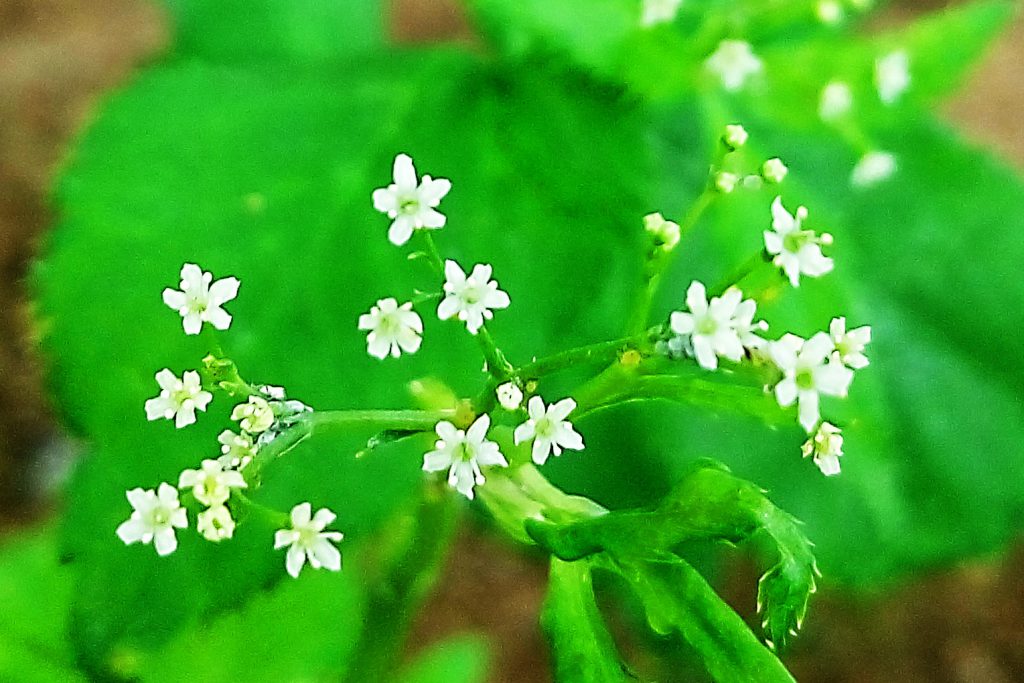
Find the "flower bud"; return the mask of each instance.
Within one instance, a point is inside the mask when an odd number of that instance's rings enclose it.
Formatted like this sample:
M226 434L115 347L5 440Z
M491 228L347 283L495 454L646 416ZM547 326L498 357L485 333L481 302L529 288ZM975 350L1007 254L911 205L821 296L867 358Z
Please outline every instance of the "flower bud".
M499 404L505 409L511 411L517 410L520 406L524 396L522 391L517 385L512 382L508 382L497 387L496 394Z
M727 172L719 172L715 177L714 184L715 188L720 192L724 194L728 194L734 191L739 181L738 175Z
M668 221L659 213L652 213L644 217L644 228L654 239L658 245L667 251L672 250L678 243L680 239L680 227L676 222Z
M749 135L742 125L736 124L730 124L725 126L725 131L721 138L722 143L730 151L735 151L743 146L747 142Z
M778 184L782 182L788 173L788 167L778 158L773 158L764 162L761 169L761 176L767 183Z

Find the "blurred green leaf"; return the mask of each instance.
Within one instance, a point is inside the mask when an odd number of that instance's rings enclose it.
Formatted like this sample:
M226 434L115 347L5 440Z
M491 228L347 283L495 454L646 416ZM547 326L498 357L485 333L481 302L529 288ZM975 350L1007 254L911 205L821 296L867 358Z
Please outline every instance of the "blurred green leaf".
M56 535L51 529L34 529L21 537L4 539L0 547L0 619L0 680L21 681L28 683L76 683L87 680L75 668L75 656L66 637L69 605L74 587L74 578L71 568L59 564Z
M621 575L630 585L642 604L652 629L660 635L681 637L699 654L708 673L717 681L757 681L765 683L794 680L776 656L760 643L740 617L722 600L693 567L682 560L668 556L653 560L637 560L599 555L601 566Z
M403 672L399 680L406 683L484 683L487 679L489 651L486 641L477 636L466 635L453 637L431 646L417 657L415 661Z
M161 0L169 11L175 30L175 52L181 56L201 58L216 62L239 63L281 61L291 64L315 64L338 61L383 45L384 19L381 0L218 0L214 3L203 0Z
M595 601L588 561L567 562L551 557L548 592L541 617L541 624L551 644L556 681L568 683L610 683L637 680L622 661Z

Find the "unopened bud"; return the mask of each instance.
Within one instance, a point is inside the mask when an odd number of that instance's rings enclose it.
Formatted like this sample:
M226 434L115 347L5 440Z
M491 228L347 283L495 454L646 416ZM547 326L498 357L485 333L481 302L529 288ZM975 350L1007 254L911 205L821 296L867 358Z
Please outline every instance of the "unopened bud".
M778 184L782 182L788 173L788 167L778 158L773 158L764 162L761 169L761 175L768 183Z
M729 151L734 151L740 148L747 142L749 135L742 125L736 124L730 124L725 126L725 131L721 137L721 141Z

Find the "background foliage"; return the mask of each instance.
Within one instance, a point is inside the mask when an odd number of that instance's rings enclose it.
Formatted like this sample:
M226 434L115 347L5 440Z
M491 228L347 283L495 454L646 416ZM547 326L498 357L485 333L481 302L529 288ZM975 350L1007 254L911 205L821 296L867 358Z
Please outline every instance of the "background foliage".
M700 190L710 146L722 124L739 120L752 132L753 155L780 156L792 167L785 198L809 206L814 224L836 234L835 275L783 293L765 311L773 329L810 334L838 311L874 328L873 361L841 409L848 420L844 476L829 481L795 455L801 435L693 407L621 408L580 424L589 441L585 455L553 461L547 469L560 484L613 508L651 504L699 457L713 456L770 491L774 501L806 522L827 581L867 588L1003 544L1019 525L1024 466L1014 457L1024 429L1022 345L1006 303L1023 298L1018 282L1005 278L1024 257L1024 185L999 162L964 143L928 113L1008 16L1009 4L986 1L924 21L904 32L868 38L823 34L809 15L795 26L752 21L749 37L766 62L766 78L747 94L726 97L704 78L699 65L718 38L686 39L701 17L692 9L674 26L641 32L632 0L602 3L478 0L472 6L487 47L388 47L376 2L245 2L247 22L237 22L242 3L167 2L178 28L174 51L108 100L77 146L54 195L60 218L34 276L52 386L68 423L91 443L68 492L67 511L56 536L8 547L3 565L14 606L43 587L54 596L40 622L0 621L0 672L32 669L43 680L68 680L73 668L160 680L171 675L187 653L207 680L231 680L241 671L262 681L344 671L369 604L360 578L376 566L369 539L409 518L422 443L354 461L359 439L316 439L279 464L257 497L281 508L306 499L337 509L346 535L346 572L280 583L282 558L270 552L266 527L243 525L233 543L212 547L190 538L170 559L117 544L112 531L127 512L123 490L169 479L207 454L229 408L220 401L197 426L179 433L141 418L156 370L193 368L207 349L183 335L158 298L185 260L243 280L227 345L248 376L277 384L316 407L404 406L408 379L439 373L462 393L472 392L479 364L470 340L454 326L430 322L422 353L383 365L368 357L353 321L379 296L405 294L428 275L382 239L386 226L369 202L369 191L387 182L394 153L411 153L422 171L453 179L441 249L465 262L490 262L515 305L494 323L494 333L517 360L618 335L640 265L639 217L654 209L677 215ZM838 75L855 84L859 102L871 102L871 64L880 51L899 45L910 50L915 80L908 101L893 111L865 104L857 116L870 140L898 155L902 168L893 182L865 191L851 191L847 174L861 151L816 120L817 92ZM659 312L677 305L691 277L717 281L758 247L771 195L727 198L698 230L674 273ZM470 640L426 654L417 676L452 667L451 681L483 675L481 644ZM266 643L265 668L253 674L238 650ZM765 3L707 3L706 17L740 8L755 17Z

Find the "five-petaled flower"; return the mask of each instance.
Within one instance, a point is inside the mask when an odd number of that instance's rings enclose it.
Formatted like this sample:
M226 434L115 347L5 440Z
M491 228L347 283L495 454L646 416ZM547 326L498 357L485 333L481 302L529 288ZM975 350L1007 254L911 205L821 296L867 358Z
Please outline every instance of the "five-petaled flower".
M863 352L866 346L871 340L871 326L864 326L846 331L846 317L837 317L830 322L829 333L834 344L834 356L842 363L852 369L857 370L869 366L869 361Z
M395 298L385 298L377 301L376 305L371 308L369 312L360 316L358 322L358 329L368 331L367 340L367 349L369 354L379 359L383 359L389 355L398 359L402 351L413 354L420 348L423 325L421 318L412 308L412 303L408 302L400 306Z
M528 403L529 419L515 429L514 440L517 445L533 439L532 460L538 465L543 465L551 454L559 456L563 449L583 450L584 443L581 435L575 431L571 422L565 419L576 407L576 402L570 397L546 407L540 396L532 396Z
M435 450L428 452L424 455L423 470L430 473L448 469L448 484L469 499L474 499L474 486L485 484L485 479L480 467L493 466L508 467L508 463L496 443L487 440L486 436L490 425L490 416L485 414L477 418L467 431L457 429L451 422L441 421L434 427L439 438L435 444Z
M233 317L222 308L225 303L237 297L240 281L233 277L222 278L214 282L211 272L204 272L198 265L186 263L181 270L180 291L169 288L164 289L162 297L165 304L175 310L182 316L184 330L187 335L200 334L203 322L209 322L215 329L224 330L229 328Z
M817 430L802 446L803 457L813 457L813 462L826 477L840 474L840 466L839 459L842 455L843 437L839 428L828 422L822 422Z
M820 418L819 394L844 397L854 376L852 371L830 356L835 348L829 333L819 332L806 341L794 334L786 334L779 340L771 343L769 347L770 356L784 376L775 387L775 395L780 406L787 407L798 401L799 422L809 434L814 430Z
M200 470L185 469L180 475L178 486L181 489L191 488L196 499L201 503L208 506L219 506L228 500L231 488L246 488L247 484L239 471L227 469L217 460L206 459L202 461Z
M734 325L734 317L739 300L732 295L711 298L710 304L707 298L705 286L700 281L692 281L686 293L687 311L674 311L670 317L670 327L677 335L689 335L694 354L699 364L706 369L713 370L718 367L718 356L724 357L735 362L741 360L743 353L743 346Z
M387 187L376 189L372 195L374 208L394 219L388 233L388 239L396 246L402 246L409 240L415 229L440 229L446 224L446 217L435 209L451 188L451 181L441 178L433 179L427 174L418 182L412 158L405 154L400 154L395 157L393 168L393 183Z
M198 372L187 370L179 380L170 369L163 369L154 376L161 390L158 396L146 401L145 408L148 420L167 419L174 419L176 428L181 428L196 422L195 410L205 411L213 397L211 393L203 390Z
M237 434L230 430L224 430L218 437L218 441L221 445L222 455L217 459L224 468L243 469L252 459L256 451L253 439L248 433L244 432Z
M475 335L484 324L484 320L493 318L492 310L506 308L511 304L508 294L498 288L498 282L491 280L492 266L484 264L476 264L468 277L459 265L453 260L446 260L444 270L446 280L444 284L445 297L438 306L437 313L441 321L456 317L465 323L469 332Z
M749 77L762 70L762 62L753 52L750 44L745 41L737 40L723 40L714 53L709 56L705 62L706 68L719 77L725 90L732 92L741 89Z
M313 516L310 502L305 502L293 507L290 514L291 528L275 531L274 548L279 549L287 546L286 563L286 571L296 579L307 560L312 568L317 569L323 567L332 571L339 571L341 567L341 553L333 544L340 542L343 538L343 533L323 530L336 519L336 515L327 508L321 508Z
M773 217L772 231L764 231L764 240L767 252L774 257L773 263L782 269L794 287L798 287L801 274L811 277L818 277L831 271L834 265L832 259L823 255L821 245L831 244L831 237L828 233L818 236L814 231L801 229L802 222L807 216L807 209L802 206L797 209L795 216L789 213L782 204L781 197L776 197L771 207Z
M187 517L186 510L180 506L177 489L166 483L161 483L157 491L138 488L127 491L126 496L133 509L129 519L118 526L116 533L125 544L132 544L138 542L145 544L153 543L159 556L171 554L178 547L174 528L187 528Z
M236 524L229 511L224 505L214 505L201 512L197 516L197 530L207 541L216 542L232 538Z

